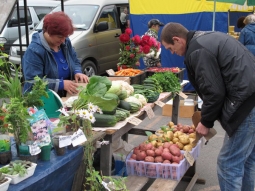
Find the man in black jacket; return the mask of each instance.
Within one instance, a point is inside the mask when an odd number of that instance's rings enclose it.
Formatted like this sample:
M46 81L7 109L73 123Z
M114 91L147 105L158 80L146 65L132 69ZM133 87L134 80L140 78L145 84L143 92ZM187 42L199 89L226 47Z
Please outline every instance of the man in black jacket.
M161 38L162 45L172 53L181 56L185 56L185 63L189 79L191 83L203 101L203 106L201 112L202 118L196 129L197 133L205 136L214 125L214 121L219 120L226 133L223 145L219 154L217 164L218 164L217 173L221 191L254 191L255 171L255 59L254 55L239 42L231 36L220 32L188 31L185 27L178 23L169 23L162 29Z

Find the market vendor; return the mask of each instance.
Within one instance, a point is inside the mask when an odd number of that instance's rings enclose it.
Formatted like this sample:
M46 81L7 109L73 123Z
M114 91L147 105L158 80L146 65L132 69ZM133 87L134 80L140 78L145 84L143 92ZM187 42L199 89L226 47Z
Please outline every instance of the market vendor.
M148 28L149 28L147 32L144 34L147 35L154 37L158 42L158 33L160 29L161 26L164 26L164 24L157 19L153 19L148 22ZM161 67L160 59L160 55L156 56L158 57L151 56L147 56L143 57L143 60L146 67Z
M77 86L78 88L77 82L88 82L88 77L82 73L80 61L78 59L75 51L68 36L72 34L74 30L71 19L65 13L60 11L48 14L44 17L43 26L43 31L39 31L32 36L32 42L28 47L23 57L22 62L22 66L25 82L23 92L26 92L31 90L33 83L32 83L35 76L39 76L41 78L45 77L48 82L48 87L54 91L57 92L60 97L65 97L67 92L72 95L78 93Z

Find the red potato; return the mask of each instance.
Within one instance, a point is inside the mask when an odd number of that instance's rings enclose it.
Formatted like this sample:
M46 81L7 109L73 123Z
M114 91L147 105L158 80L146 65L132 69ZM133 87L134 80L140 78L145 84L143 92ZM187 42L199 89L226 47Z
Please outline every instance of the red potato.
M157 148L155 151L155 156L161 156L161 155L163 151L163 148L162 150Z
M147 172L146 175L150 177L154 177L157 176L157 172L155 170L151 170Z
M178 157L182 154L181 153L180 149L173 145L171 145L169 149L171 154Z
M146 169L155 170L156 170L156 164L149 164ZM154 159L153 158L153 160L154 160Z
M163 144L163 148L169 148L171 144L168 142L164 142Z
M163 152L170 152L169 148L165 148L164 147Z
M184 125L182 128L184 133L188 133L190 128L189 127L188 125Z
M147 143L145 147L146 147L146 150L151 150L153 146L152 143Z
M194 130L193 129L189 129L189 133L188 131L189 135L190 133L194 133Z
M135 148L133 152L133 154L136 154L137 155L141 152L139 148Z
M164 160L163 163L172 163L168 160Z
M157 163L162 163L163 161L163 160L162 156L156 156L154 160L156 164Z
M131 158L136 160L136 154L132 154L131 157Z
M154 157L150 156L146 156L144 160L146 162L154 162Z
M168 152L163 152L162 155L161 155L164 160L169 160L169 162L172 158L172 155Z
M146 152L147 156L151 156L154 157L155 156L155 152L152 150L147 150Z
M142 151L146 151L147 149L146 143L142 143L139 145L139 149Z
M139 161L143 161L147 155L146 155L145 151L141 151L141 152L137 154L136 159Z
M158 146L157 148L163 150L163 146L161 145L162 146Z
M180 163L180 159L179 156L172 156L172 161L178 163L179 164Z

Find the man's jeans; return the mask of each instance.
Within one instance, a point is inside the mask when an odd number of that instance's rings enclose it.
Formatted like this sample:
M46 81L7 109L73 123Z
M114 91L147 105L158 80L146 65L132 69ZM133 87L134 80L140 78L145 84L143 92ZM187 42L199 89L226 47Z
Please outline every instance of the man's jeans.
M254 108L247 117L242 123L232 137L225 136L223 145L219 154L218 159L218 164L217 168L218 178L221 190L222 191L254 191L255 171L255 108Z

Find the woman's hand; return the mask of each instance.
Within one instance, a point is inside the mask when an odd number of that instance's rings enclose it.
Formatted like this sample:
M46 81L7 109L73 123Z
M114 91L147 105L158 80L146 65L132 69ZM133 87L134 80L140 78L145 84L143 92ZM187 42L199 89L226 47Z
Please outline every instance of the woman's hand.
M81 73L77 73L76 75L75 73L75 82L78 83L79 82L88 83L89 79L85 74Z
M66 90L69 94L73 95L78 93L78 89L77 91L78 85L77 84L70 80L64 80L64 90Z

